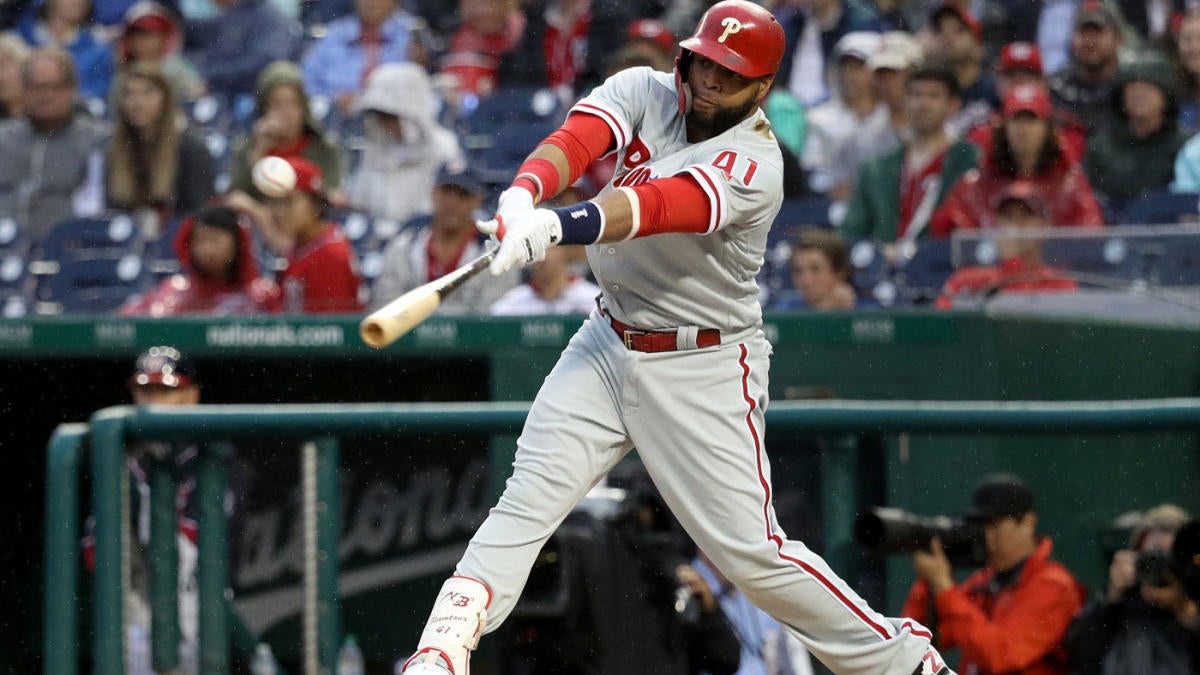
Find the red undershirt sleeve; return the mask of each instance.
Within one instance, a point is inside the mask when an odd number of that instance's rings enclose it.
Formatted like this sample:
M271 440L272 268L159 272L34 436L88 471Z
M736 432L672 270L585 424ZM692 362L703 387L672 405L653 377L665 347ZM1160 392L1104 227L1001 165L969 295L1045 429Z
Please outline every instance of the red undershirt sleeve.
M554 145L563 151L568 161L568 185L574 183L594 161L615 149L615 138L611 129L603 119L590 113L573 112L561 126L544 139L541 143ZM549 161L535 159L526 161L518 170L512 185L528 188L538 200L548 199L557 195L564 186L559 184L557 171Z
M703 234L710 231L711 217L711 203L707 194L691 174L682 174L665 178L655 179L634 187L619 188L629 197L633 210L633 225L629 238L640 237L666 233L682 233Z

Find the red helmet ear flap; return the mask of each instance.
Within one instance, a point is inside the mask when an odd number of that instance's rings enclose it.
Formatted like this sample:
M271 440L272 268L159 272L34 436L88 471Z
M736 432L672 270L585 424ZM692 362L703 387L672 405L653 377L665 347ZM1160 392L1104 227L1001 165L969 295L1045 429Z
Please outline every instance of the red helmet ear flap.
M692 93L687 81L693 53L686 49L681 49L676 57L674 70L679 110L682 115L686 115L690 112L692 105Z

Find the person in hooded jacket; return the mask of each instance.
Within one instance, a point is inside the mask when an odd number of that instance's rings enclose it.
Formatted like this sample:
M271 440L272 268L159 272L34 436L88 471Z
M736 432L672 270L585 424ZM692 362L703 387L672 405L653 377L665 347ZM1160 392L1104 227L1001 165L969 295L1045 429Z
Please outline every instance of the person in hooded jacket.
M1110 114L1103 126L1088 139L1088 150L1083 161L1084 170L1096 191L1109 200L1110 205L1119 209L1131 199L1166 189L1174 177L1174 159L1187 140L1187 134L1177 125L1178 95L1174 73L1166 62L1159 60L1142 60L1124 66L1118 74L1112 95Z
M272 281L260 276L250 232L239 220L235 211L225 206L207 206L183 223L174 242L174 248L182 269L181 273L170 276L145 295L131 299L119 312L124 316L167 316L183 314L203 314L214 316L249 314L264 312L277 300L278 289Z
M379 218L391 219L401 223L432 211L432 194L435 178L442 167L466 163L457 138L452 131L438 124L435 117L438 104L431 80L422 67L411 63L381 65L371 74L359 105L363 113L367 141L355 170L347 179L347 201L353 207Z
M332 203L340 203L341 154L338 147L323 135L321 127L310 112L309 101L299 68L293 62L277 61L264 70L258 78L256 97L255 119L251 134L236 151L231 168L230 194L242 192L251 198L258 209L264 209L264 197L253 184L251 174L252 166L264 156L273 155L287 159L302 158L320 167L323 178L323 188Z
M177 101L192 101L205 92L205 85L197 70L181 54L182 32L172 15L161 5L151 0L140 0L127 11L123 21L123 29L117 41L115 51L118 73L135 64L149 65L159 68L173 86Z

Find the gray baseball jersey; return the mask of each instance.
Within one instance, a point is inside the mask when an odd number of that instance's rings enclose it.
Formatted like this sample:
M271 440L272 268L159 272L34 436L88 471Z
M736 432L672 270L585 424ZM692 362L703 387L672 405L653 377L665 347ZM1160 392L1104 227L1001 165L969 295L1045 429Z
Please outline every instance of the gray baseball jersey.
M782 200L780 152L761 110L713 139L688 145L671 77L646 68L619 72L574 108L606 119L617 139L619 168L609 190L680 173L692 174L710 199L712 217L706 234L666 234L589 247L589 259L601 283L608 310L622 321L642 329L676 330L676 349L641 352L623 341L606 316L595 310L572 339L531 405L504 493L470 543L455 573L486 584L489 602L484 632L495 630L513 610L540 549L579 500L634 447L670 509L695 542L750 601L775 618L835 672L856 675L910 675L929 649L931 634L912 620L889 618L875 612L811 550L783 533L774 514L770 463L763 443L771 346L759 327L761 316L754 279L762 260L767 232ZM463 596L457 583L436 604L417 652L440 649L437 636L451 621L472 633L480 598ZM721 329L721 344L700 348L681 339L692 327ZM645 672L632 662L629 672Z
M718 136L696 144L687 143L684 117L679 112L673 75L642 67L618 72L571 109L596 115L609 124L617 143L617 170L606 190L637 185L655 178L684 174L693 176L710 200L711 221L706 235L667 234L587 247L588 260L602 288L607 308L620 320L643 329L668 329L693 325L735 334L762 324L756 279L762 265L768 231L782 203L782 156L767 119L761 110Z

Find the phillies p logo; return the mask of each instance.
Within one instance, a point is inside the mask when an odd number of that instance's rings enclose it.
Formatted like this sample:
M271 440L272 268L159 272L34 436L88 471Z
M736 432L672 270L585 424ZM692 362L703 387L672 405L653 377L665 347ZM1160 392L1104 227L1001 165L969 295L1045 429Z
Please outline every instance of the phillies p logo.
M716 42L720 43L724 43L730 35L740 32L742 29L742 25L739 20L733 17L725 17L720 24L724 27L724 30Z

